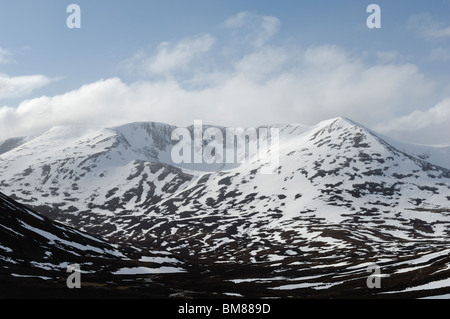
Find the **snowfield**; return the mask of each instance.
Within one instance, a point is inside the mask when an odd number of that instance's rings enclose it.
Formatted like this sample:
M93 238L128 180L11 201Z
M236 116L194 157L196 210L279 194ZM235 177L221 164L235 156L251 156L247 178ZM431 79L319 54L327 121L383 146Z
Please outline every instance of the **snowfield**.
M0 144L0 189L3 193L54 220L116 245L125 243L143 251L162 252L152 256L141 257L140 262L152 264L150 272L174 272L182 275L189 264L200 273L214 272L223 267L237 267L231 278L223 279L236 290L226 290L229 296L248 296L244 291L247 285L261 286L268 297L281 293L285 296L335 296L359 289L367 294L377 293L366 288L367 265L375 263L381 267L384 293L392 297L402 294L418 296L425 291L430 295L445 295L450 275L448 241L450 230L450 146L425 146L402 143L376 133L348 119L335 118L310 126L298 124L268 126L279 130L277 149L268 147L264 156L242 164L174 163L170 154L176 143L170 137L176 127L160 123L136 123L110 128L84 127L80 126L56 127L39 136L9 140ZM26 225L25 228L47 239L49 244L75 248L77 252L112 253L89 245L79 245ZM115 274L146 273L146 265L116 268ZM262 170L276 153L279 162L270 174L263 174ZM11 248L0 241L0 251L5 261ZM16 228L1 224L1 231L17 232ZM253 274L242 271L241 267L262 269Z

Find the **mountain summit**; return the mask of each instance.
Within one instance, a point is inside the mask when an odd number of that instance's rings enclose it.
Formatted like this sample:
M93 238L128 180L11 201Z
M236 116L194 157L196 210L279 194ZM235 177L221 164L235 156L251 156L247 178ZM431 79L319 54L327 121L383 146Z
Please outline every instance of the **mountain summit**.
M175 164L170 154L177 142L171 139L176 126L159 123L134 123L112 128L76 127L56 127L37 137L7 141L0 146L5 152L0 155L0 187L4 193L53 219L113 242L131 242L135 245L175 253L191 261L200 260L217 265L228 262L272 266L276 265L291 269L301 265L310 269L342 269L369 262L383 261L393 267L401 254L403 260L413 259L422 253L437 254L445 249L450 231L450 148L412 145L394 141L345 118L335 118L310 126L298 124L267 126L278 129L277 164L270 174L262 174L263 162L258 160L228 166ZM211 127L205 125L202 132ZM269 147L266 152L275 152Z

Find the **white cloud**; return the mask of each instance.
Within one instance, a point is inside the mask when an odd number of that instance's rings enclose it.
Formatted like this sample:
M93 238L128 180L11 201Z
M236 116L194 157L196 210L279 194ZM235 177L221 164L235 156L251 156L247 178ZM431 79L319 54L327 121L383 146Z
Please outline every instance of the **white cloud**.
M151 75L158 75L169 76L175 73L186 71L186 69L191 68L193 63L198 61L203 55L211 49L215 41L215 40L210 34L202 34L194 37L184 38L175 45L172 45L168 42L159 43L156 54L152 55L148 55L144 52L140 52L130 59L124 62L125 68L132 72L136 72L138 69L140 73Z
M384 51L380 52L376 52L378 63L383 64L387 63L391 63L395 61L399 56L399 53L396 51Z
M252 37L247 39L251 42L240 43L246 47L223 62L224 55L211 56L212 45L219 47L218 52L226 52L228 47L237 43L224 43L208 34L204 34L186 38L174 44L162 43L153 54L141 53L126 61L126 67L130 70L145 69L145 76L130 84L116 78L97 81L62 95L32 99L22 102L17 108L5 107L0 108L0 136L8 137L41 133L53 126L76 124L103 126L112 126L135 121L159 121L181 126L191 125L197 119L206 123L230 126L254 126L273 123L298 123L313 124L322 120L338 116L348 117L367 126L381 129L385 132L397 132L402 139L411 140L415 133L408 125L422 118L430 118L423 127L435 133L427 135L430 143L434 143L439 128L434 126L440 117L445 118L449 115L443 112L448 105L439 106L433 111L425 108L435 104L439 86L422 74L415 64L395 63L396 53L390 53L380 58L391 63L365 63L364 54L358 55L352 54L337 46L325 45L302 48L290 45L269 45L267 39L278 27L279 22L249 13L241 13L225 21L226 26L233 29L244 28L251 20L258 27L266 21L268 27L262 31L266 36L255 42L255 29L248 30ZM411 114L407 119L398 115ZM387 122L387 126L380 125Z
M17 76L13 77L4 74L0 74L0 99L14 98L23 97L29 94L34 90L47 85L54 80L42 75Z
M239 60L234 63L234 73L240 74L253 81L258 82L270 79L273 75L277 75L284 71L287 64L292 61L293 56L284 49L282 48L268 47L252 52L244 56Z
M143 81L127 84L116 78L98 81L62 95L26 100L16 108L6 107L0 108L0 136L36 134L56 125L76 124L110 126L135 121L160 121L182 126L190 125L198 118L207 123L234 126L254 126L270 123L311 123L337 116L346 116L367 125L374 125L393 117L399 109L413 111L429 98L433 88L414 65L366 65L358 58L335 46L321 46L302 49L265 47L247 55L234 63L232 69L198 75L203 83L210 79L212 84L194 89L185 87L176 79L164 79L156 81Z
M232 29L241 30L240 38L243 43L248 43L257 48L261 47L276 34L278 33L280 26L280 22L278 18L271 16L263 16L248 12L241 12L236 15L229 18L225 21L225 26Z
M429 59L433 61L446 61L450 60L450 51L444 48L437 48L435 49L434 49L430 52Z
M212 49L217 40L208 33L204 33L191 37L187 37L174 44L169 42L164 42L160 43L154 52L149 52L141 51L135 54L132 58L125 60L122 64L122 68L126 70L129 74L151 77L157 76L170 77L186 76L186 72L192 76L200 72L204 72L208 67L206 61L208 58L208 54ZM234 39L240 46L249 44L254 49L261 49L279 30L280 21L276 17L258 15L247 12L242 12L226 20L225 26L236 31L234 34Z
M14 62L14 60L12 58L12 53L8 50L1 48L0 49L0 64L8 64Z
M238 28L243 27L244 23L244 21L247 17L250 14L246 12L241 12L233 16L228 18L225 22L225 26L229 28Z
M428 13L422 13L411 16L407 24L408 28L419 32L425 39L430 40L438 40L443 39L450 38L450 25L437 20L432 16Z
M450 143L450 128L448 124L450 121L450 98L446 98L428 109L424 111L416 110L407 115L399 117L378 125L376 128L384 133L391 135L399 139L404 139L408 136L413 141L417 143L430 143L432 140L434 144L445 143Z

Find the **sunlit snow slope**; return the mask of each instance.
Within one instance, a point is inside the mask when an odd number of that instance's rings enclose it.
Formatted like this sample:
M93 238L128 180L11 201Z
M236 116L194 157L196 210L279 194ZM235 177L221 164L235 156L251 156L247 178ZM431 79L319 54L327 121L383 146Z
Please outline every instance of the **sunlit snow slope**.
M176 142L170 139L175 126L158 123L135 123L113 128L57 127L37 137L9 143L0 157L0 190L17 200L37 209L52 218L114 242L132 242L154 249L170 251L193 259L218 264L228 262L258 264L289 269L328 269L349 274L366 273L365 264L375 262L403 275L421 263L414 261L416 257L437 254L438 258L446 259L450 232L450 147L435 147L405 144L391 140L345 118L336 118L310 126L296 124L279 126L279 163L270 174L261 174L265 159L245 164L223 167L203 165L197 167L172 163L170 152ZM272 286L273 290L319 289L339 285L336 280L327 277L325 281L306 284L295 281L291 285ZM443 261L440 275L444 274L446 265Z

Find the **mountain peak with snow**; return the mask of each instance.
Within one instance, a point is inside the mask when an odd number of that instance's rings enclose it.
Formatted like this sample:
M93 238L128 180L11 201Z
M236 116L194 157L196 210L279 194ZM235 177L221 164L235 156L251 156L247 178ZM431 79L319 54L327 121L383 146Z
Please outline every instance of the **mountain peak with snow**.
M324 259L339 266L355 265L379 258L395 263L399 252L407 258L413 258L418 253L424 251L434 254L447 244L446 238L450 232L450 185L449 154L445 148L423 147L394 141L348 119L339 117L310 126L298 124L265 126L278 129L278 144L268 144L267 153L278 155L276 165L270 166L270 174L263 173L265 162L260 159L234 165L176 164L171 157L171 150L178 141L172 141L172 133L177 127L168 124L147 122L135 123L109 128L75 126L54 128L39 136L10 143L7 151L0 155L0 185L2 192L55 220L115 243L124 242L207 261L211 264L231 263L267 266L280 265L288 269L300 264L315 270L322 269ZM205 125L201 129L216 127L220 131L227 128ZM433 250L429 249L429 241L433 241Z

